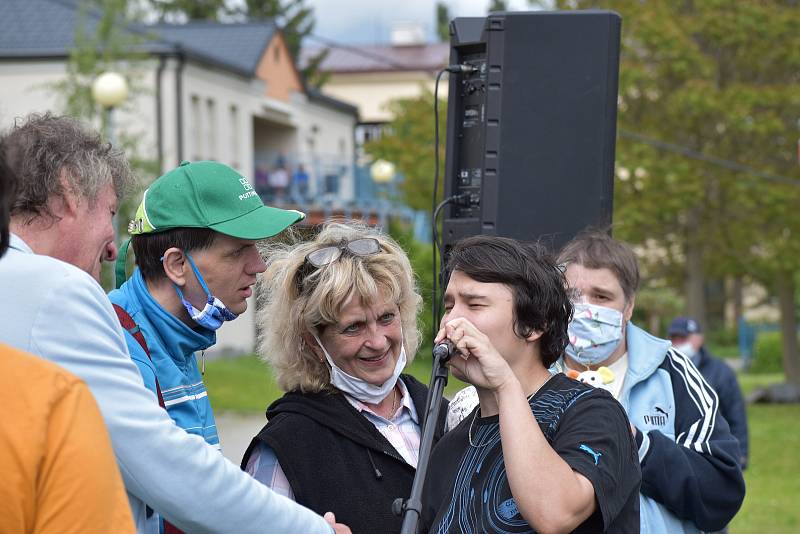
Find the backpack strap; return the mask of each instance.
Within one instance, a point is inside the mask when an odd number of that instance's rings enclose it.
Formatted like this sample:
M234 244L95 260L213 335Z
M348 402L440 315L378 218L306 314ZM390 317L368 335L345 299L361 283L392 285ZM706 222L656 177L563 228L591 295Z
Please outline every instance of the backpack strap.
M120 306L116 304L113 304L114 309L122 327L132 335L145 352L152 363L151 355L141 330L129 314ZM155 376L156 393L158 398L159 405L163 408L166 409L157 376Z
M112 303L115 312L122 327L132 335L142 348L152 362L150 352L141 330L129 314L121 306ZM184 534L181 530L162 518L164 527L164 534ZM166 410L165 404L163 398L157 376L155 376L156 393L158 398L159 405ZM147 517L151 516L153 512L151 508L147 505Z

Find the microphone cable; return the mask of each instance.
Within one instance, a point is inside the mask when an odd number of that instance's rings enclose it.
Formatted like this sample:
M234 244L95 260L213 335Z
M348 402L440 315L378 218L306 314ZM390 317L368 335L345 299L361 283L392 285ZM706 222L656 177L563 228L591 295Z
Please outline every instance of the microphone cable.
M440 300L437 288L437 279L441 274L437 268L437 254L440 268L444 265L444 254L442 245L439 239L437 224L438 215L443 207L452 202L460 204L464 202L469 203L469 194L466 193L449 197L437 204L438 188L440 165L439 147L440 143L439 122L439 85L441 77L444 73L472 73L478 69L474 66L466 64L449 65L438 72L435 80L434 99L434 159L435 163L431 218L432 230L432 310L431 339L434 339L438 331L438 327L440 308Z

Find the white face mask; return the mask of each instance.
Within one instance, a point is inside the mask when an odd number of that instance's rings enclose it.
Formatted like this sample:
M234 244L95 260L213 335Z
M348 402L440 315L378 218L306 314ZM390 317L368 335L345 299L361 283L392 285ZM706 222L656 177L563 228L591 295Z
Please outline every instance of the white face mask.
M691 343L687 341L679 345L673 345L675 349L694 361L694 358L697 352Z
M407 361L404 345L401 345L401 350L393 372L392 376L379 386L371 384L359 378L351 376L336 365L316 334L312 334L322 349L330 366L330 383L338 389L367 404L378 404L386 398L395 386L399 377L406 365Z
M566 354L579 363L586 366L596 365L606 361L618 347L622 339L623 314L617 310L602 306L585 303L575 303L573 318L568 327L569 342L565 349Z

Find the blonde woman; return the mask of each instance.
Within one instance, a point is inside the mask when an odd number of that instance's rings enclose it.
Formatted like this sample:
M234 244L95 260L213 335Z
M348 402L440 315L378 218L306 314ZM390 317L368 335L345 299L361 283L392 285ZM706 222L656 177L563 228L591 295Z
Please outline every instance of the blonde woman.
M273 369L285 395L267 409L268 423L253 440L243 459L242 467L259 481L315 511L333 511L338 521L348 524L356 532L399 532L402 520L391 513L393 499L408 496L415 473L427 388L409 375L401 374L420 344L416 320L421 303L407 255L393 239L373 229L352 224L327 224L312 241L289 246L275 245L269 252L262 291L260 352ZM445 411L438 424L436 440L442 432Z

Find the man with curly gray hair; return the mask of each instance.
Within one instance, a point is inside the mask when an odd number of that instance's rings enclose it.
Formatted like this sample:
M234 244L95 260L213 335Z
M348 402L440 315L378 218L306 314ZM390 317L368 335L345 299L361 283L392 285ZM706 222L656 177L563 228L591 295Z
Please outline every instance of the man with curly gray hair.
M112 220L121 198L132 190L136 180L122 152L101 141L98 135L87 132L81 123L75 119L44 114L32 116L9 133L6 139L6 156L9 164L19 176L19 186L11 211L11 231L38 253L47 255L75 265L99 281L102 261L113 261L117 256Z
M1 144L9 165L21 183L11 215L10 251L0 260L0 298L9 305L0 308L0 341L59 364L85 381L96 399L108 430L138 533L159 533L159 514L181 530L197 533L233 532L256 534L268 528L276 532L313 533L350 532L329 516L329 521L280 497L241 472L201 438L177 427L157 402L156 396L145 388L140 373L132 361L116 314L98 281L101 261L117 257L112 220L120 196L134 181L123 155L73 118L34 114L4 135Z
M269 250L262 291L260 352L272 368L286 394L267 409L268 423L253 440L241 465L260 482L314 510L333 511L338 519L351 526L355 532L398 532L402 521L391 512L393 499L409 495L418 457L421 419L425 408L427 388L402 370L413 358L420 341L416 320L421 302L407 255L393 239L375 230L360 225L332 223L326 226L312 241L291 245L276 245ZM442 432L443 416L438 423L436 440Z

